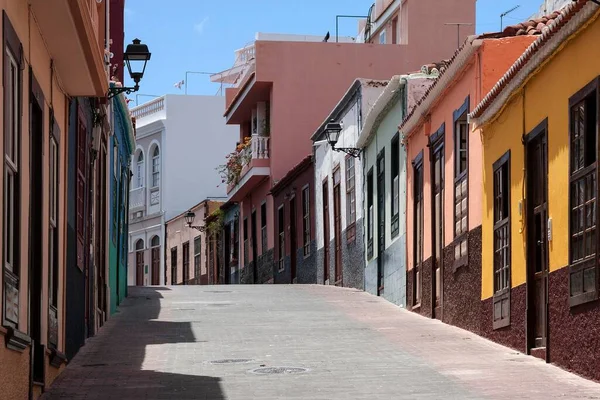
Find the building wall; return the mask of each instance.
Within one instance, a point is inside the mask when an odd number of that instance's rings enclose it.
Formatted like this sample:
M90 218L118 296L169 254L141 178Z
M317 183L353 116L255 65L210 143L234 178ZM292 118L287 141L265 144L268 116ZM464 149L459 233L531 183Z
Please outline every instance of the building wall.
M189 228L185 221L184 214L182 214L166 222L166 270L167 284L199 284L201 276L207 274L207 262L205 249L206 243L206 234L195 229ZM204 226L206 203L203 202L189 209L196 214L194 222L194 226ZM194 254L194 239L200 238L201 247L200 268L200 275L195 275ZM189 276L184 279L183 270L183 244L189 242ZM177 247L177 280L173 283L172 276L172 265L171 250ZM209 201L211 212L223 203Z
M363 167L362 171L364 183L361 188L364 198L362 204L364 215L368 215L367 200L368 196L367 187L367 174L372 167L374 180L373 191L373 255L370 259L365 248L365 291L377 296L377 270L379 238L377 232L378 200L377 177L377 157L383 150L385 163L385 250L383 256L383 267L385 272L383 297L398 305L404 306L406 302L406 153L404 147L399 144L398 126L404 115L404 101L399 99L383 119L376 133L364 150ZM399 165L399 228L397 234L392 237L392 181L391 177L392 169L392 141L394 137L398 137ZM367 233L367 219L363 218L364 232Z
M315 214L314 201L314 169L312 163L296 177L283 187L278 188L278 192L274 197L274 220L276 245L274 266L275 282L287 284L294 283L317 283L316 251L314 242L315 234L314 218ZM309 250L308 254L304 255L303 228L303 188L309 188L309 223L310 231ZM284 223L285 241L284 270L279 270L277 263L279 259L278 210L283 204L284 210ZM292 253L291 230L291 219L295 218L296 234L295 251ZM296 276L293 280L291 268L292 256L296 261ZM295 200L296 215L291 215L290 203L293 196Z
M569 197L565 194L569 184L569 98L599 75L600 62L599 58L591 58L585 63L578 62L600 38L600 13L596 12L587 25L567 40L518 88L496 116L483 129L483 206L482 243L482 322L485 336L522 351L526 351L526 317L527 273L525 225L524 216L519 213L519 204L523 202L524 168L524 148L520 137L528 134L543 121L547 119L548 201L548 217L552 219L552 239L548 244L549 272L548 295L549 361L589 378L600 379L597 352L590 350L589 344L596 342L595 330L590 328L600 323L600 308L597 300L586 304L569 307ZM510 326L496 331L491 327L493 286L493 222L492 218L493 202L493 163L510 149L511 272ZM552 83L560 79L560 85Z
M224 197L226 188L221 182L219 175L215 170L224 161L226 154L233 150L240 131L234 126L226 125L223 115L225 100L223 96L203 96L165 95L166 111L164 146L163 176L164 202L163 208L167 220L188 210L189 206L197 203L199 199L215 197Z

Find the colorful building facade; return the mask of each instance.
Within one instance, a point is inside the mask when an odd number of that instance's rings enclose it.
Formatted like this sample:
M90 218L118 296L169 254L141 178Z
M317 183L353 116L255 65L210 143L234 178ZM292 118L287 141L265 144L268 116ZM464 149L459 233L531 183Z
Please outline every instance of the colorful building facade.
M469 130L467 115L474 105L496 82L534 39L535 35L512 36L509 32L469 37L450 61L439 65L440 77L429 89L399 127L407 153L407 251L408 259L407 282L407 307L413 311L476 332L480 331L479 299L481 266L480 252L481 240L481 144L479 132Z
M363 224L363 230L366 236L364 282L365 291L380 296L402 307L406 305L406 150L401 144L398 126L406 114L412 108L438 76L437 70L433 71L426 67L419 73L393 77L367 113L356 146L363 151L361 159L363 180L362 191Z
M600 321L600 306L598 300L598 242L597 238L598 198L598 138L600 115L600 57L590 57L590 50L600 42L600 9L593 1L579 0L566 6L544 32L518 59L471 113L474 126L482 132L483 153L482 220L482 272L481 283L482 319L487 326L483 333L494 340L590 378L600 379L596 329Z

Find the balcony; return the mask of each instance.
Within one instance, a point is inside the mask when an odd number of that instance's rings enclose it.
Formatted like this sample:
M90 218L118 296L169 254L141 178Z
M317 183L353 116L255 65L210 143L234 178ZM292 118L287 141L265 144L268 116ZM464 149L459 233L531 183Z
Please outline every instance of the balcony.
M54 61L56 70L67 93L72 96L104 97L108 89L108 77L105 67L105 48L104 44L106 33L106 1L99 3L95 0L31 0L31 7L45 42Z
M269 144L269 137L253 134L250 141L250 145L242 150L241 156L242 162L242 169L236 181L229 184L227 188L227 192L230 200L235 202L239 201L257 184L270 175Z
M129 211L134 212L139 211L145 209L146 205L146 187L141 187L139 188L135 188L130 191L129 202Z
M151 101L136 107L131 110L132 116L136 118L136 120L155 114L159 113L165 109L165 97L160 97Z

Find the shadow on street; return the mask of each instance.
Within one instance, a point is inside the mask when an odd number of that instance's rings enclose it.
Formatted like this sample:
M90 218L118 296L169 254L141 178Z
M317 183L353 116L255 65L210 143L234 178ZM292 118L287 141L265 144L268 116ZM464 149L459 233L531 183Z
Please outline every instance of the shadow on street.
M148 346L184 343L193 343L197 341L192 331L190 322L177 322L157 321L161 307L162 292L171 289L163 287L145 287L130 291L130 295L120 307L120 311L102 328L97 336L90 339L41 399L47 400L62 399L197 399L215 400L225 399L219 378L215 377L178 374L144 370L144 362L148 355ZM169 356L168 352L161 352L151 363L158 365L167 369L176 361L180 366L182 361ZM187 362L195 363L192 358Z

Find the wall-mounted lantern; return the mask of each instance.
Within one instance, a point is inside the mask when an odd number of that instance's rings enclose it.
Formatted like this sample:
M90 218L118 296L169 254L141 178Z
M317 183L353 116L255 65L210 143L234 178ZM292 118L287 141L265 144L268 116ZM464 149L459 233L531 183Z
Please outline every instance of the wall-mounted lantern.
M124 62L126 63L129 74L135 85L134 87L110 87L107 96L109 99L119 94L124 93L129 94L139 90L139 82L143 77L146 67L147 62L151 59L151 54L146 44L142 44L140 40L136 38L132 43L128 45L124 54Z
M327 140L331 147L333 151L343 152L351 156L356 158L360 156L362 149L356 148L337 148L334 146L338 143L339 136L343 128L341 123L336 122L332 120L325 126L325 133Z
M190 210L186 213L184 217L187 224L189 228L195 229L201 232L205 232L206 228L206 226L194 226L192 225L194 221L195 217L195 213Z

